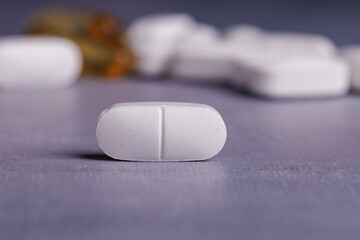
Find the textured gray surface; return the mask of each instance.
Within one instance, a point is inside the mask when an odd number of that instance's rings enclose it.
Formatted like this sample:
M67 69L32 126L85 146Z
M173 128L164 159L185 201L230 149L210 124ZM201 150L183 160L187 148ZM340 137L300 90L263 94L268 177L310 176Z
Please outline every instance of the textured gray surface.
M83 82L70 89L53 93L0 94L0 239L188 239L272 239L277 240L302 239L360 239L360 96L353 95L337 99L302 101L266 101L245 96L225 88L183 85L169 82L124 81L112 84L93 82ZM210 161L200 162L169 162L157 163L114 161L103 155L96 143L95 130L98 116L103 109L117 102L132 101L158 101L162 100L196 102L208 104L214 107L222 114L228 129L228 140L222 152Z

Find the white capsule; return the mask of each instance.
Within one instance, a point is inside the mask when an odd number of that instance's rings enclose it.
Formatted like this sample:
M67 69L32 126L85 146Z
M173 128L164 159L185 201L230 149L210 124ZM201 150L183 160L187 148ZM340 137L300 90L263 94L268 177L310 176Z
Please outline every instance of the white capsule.
M140 103L128 103L116 104L104 111L100 116L97 127L97 135L98 143L101 148L106 154L115 159L123 160L146 161L176 161L203 160L211 158L220 152L225 143L227 134L225 124L220 115L216 110L209 106L200 104L188 103L154 102L148 102Z
M298 57L298 58L273 59L270 61L254 62L245 66L242 62L240 65L239 75L243 77L244 87L250 92L262 96L272 98L294 98L317 97L332 97L345 95L349 89L349 72L347 64L340 59L336 58L325 59L321 58Z
M291 56L291 55L300 56L307 56L322 57L326 58L335 56L337 52L337 49L334 43L326 37L320 35L299 33L290 33L272 32L268 33L264 32L258 32L256 35L255 33L240 37L233 33L227 35L227 42L233 49L234 55L243 55L241 54L250 55L254 54L257 55L262 55L274 57Z
M360 45L352 45L354 46L349 46L343 47L340 51L340 55L348 62L350 69L351 74L350 72L351 85L352 89L357 90L355 91L360 91Z
M337 52L337 48L333 42L329 39L323 36L314 34L296 33L277 32L273 32L265 35L263 39L267 45L268 48L274 50L274 54L288 54L312 56L323 57L330 57L334 56Z
M319 35L296 33L264 32L262 33L252 34L252 39L246 44L237 43L236 39L232 41L228 39L229 46L233 48L234 61L236 66L231 76L231 81L234 86L245 88L251 92L262 96L278 98L287 97L285 98L320 97L340 96L347 93L349 87L348 68L345 63L336 57L337 49L333 42L325 37Z
M188 34L195 23L191 16L184 14L161 14L159 15L153 15L141 18L137 20L129 26L127 33L131 46L135 53L138 59L138 71L142 74L149 76L159 76L165 72L169 62L174 53L179 42Z
M28 37L5 37L0 39L0 89L7 91L29 90L50 89L57 89L69 86L77 80L82 70L82 56L78 47L72 42L64 38L54 37Z

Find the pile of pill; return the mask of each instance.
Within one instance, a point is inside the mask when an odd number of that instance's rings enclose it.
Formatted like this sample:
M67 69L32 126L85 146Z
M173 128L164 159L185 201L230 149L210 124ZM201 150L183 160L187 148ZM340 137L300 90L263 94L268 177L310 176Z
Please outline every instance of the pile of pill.
M356 59L360 57L360 51L353 47L342 50L341 55L333 42L327 38L316 34L309 34L278 32L267 32L256 27L248 25L239 25L228 28L225 32L221 32L214 27L201 23L196 22L192 17L186 14L165 14L163 15L153 15L138 19L131 24L127 32L132 47L139 61L138 70L142 75L153 76L169 75L179 80L210 82L227 82L238 88L244 89L249 92L260 96L272 98L296 98L341 96L347 94L351 86L355 89L359 88L357 84L359 77L355 70Z
M360 73L356 66L360 63L360 45L344 47L339 50L331 40L320 35L285 32L268 32L250 25L235 25L222 32L210 25L199 23L189 14L159 14L142 17L133 22L125 32L115 17L95 12L78 15L61 12L51 12L37 17L28 25L27 32L37 36L0 37L0 91L13 91L27 89L57 89L69 86L77 80L82 72L112 76L118 76L132 71L135 63L133 52L136 57L136 69L139 74L150 77L169 76L176 80L219 83L228 83L234 87L256 95L271 98L286 98L331 97L342 96L348 93L350 89L360 90ZM43 36L51 33L54 36ZM131 48L126 45L128 41Z

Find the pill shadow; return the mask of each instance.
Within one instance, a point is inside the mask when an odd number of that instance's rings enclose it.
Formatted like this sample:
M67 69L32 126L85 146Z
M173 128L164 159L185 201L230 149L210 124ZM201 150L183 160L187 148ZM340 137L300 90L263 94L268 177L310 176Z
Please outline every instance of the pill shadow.
M82 153L75 153L73 152L69 153L65 153L61 152L63 153L57 153L56 156L61 157L66 159L79 160L87 160L106 161L117 161L103 153L98 152L88 153L80 152Z
M142 160L140 161L129 160L121 159L114 159L110 157L105 154L101 153L73 153L71 154L67 154L67 156L72 158L84 160L90 160L103 161L122 162L142 163L170 163L193 162L203 162L204 160L188 160L180 161L182 160L173 161L169 160L153 161ZM207 160L205 161L211 161L211 159Z
M75 158L77 158L85 160L90 160L107 161L116 161L116 160L110 157L105 154L101 153L80 153L76 154L70 154Z
M148 161L137 161L121 159L116 159L112 158L107 155L103 153L75 153L66 155L72 158L84 160L104 161L119 162L132 162L136 163L145 162L150 162Z

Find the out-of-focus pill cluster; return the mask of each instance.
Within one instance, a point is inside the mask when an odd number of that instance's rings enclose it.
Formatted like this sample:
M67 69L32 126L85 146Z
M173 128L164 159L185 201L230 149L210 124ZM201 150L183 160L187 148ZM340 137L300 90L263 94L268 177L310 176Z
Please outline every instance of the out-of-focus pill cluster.
M226 82L255 94L267 97L277 98L292 97L305 97L340 96L346 94L349 89L349 66L339 55L335 44L325 37L312 34L289 33L279 32L266 32L256 27L247 25L241 25L234 26L222 32L211 26L196 22L192 17L185 14L173 15L160 15L145 17L136 21L129 27L128 32L129 39L138 59L138 71L145 75L156 76L167 74L179 80L199 81Z
M81 74L102 76L102 79L118 79L122 76L135 73L149 77L171 76L178 81L188 81L231 84L235 88L239 88L260 96L275 98L330 97L346 95L350 89L360 90L360 72L357 67L360 63L360 46L345 47L339 50L331 40L321 35L285 32L268 32L254 26L239 24L221 31L210 25L197 22L192 16L185 14L160 14L142 17L134 21L125 29L118 18L108 13L89 11L45 10L34 15L27 24L25 32L27 36L3 37L0 41L0 89L5 90L51 88L55 89L71 85Z

